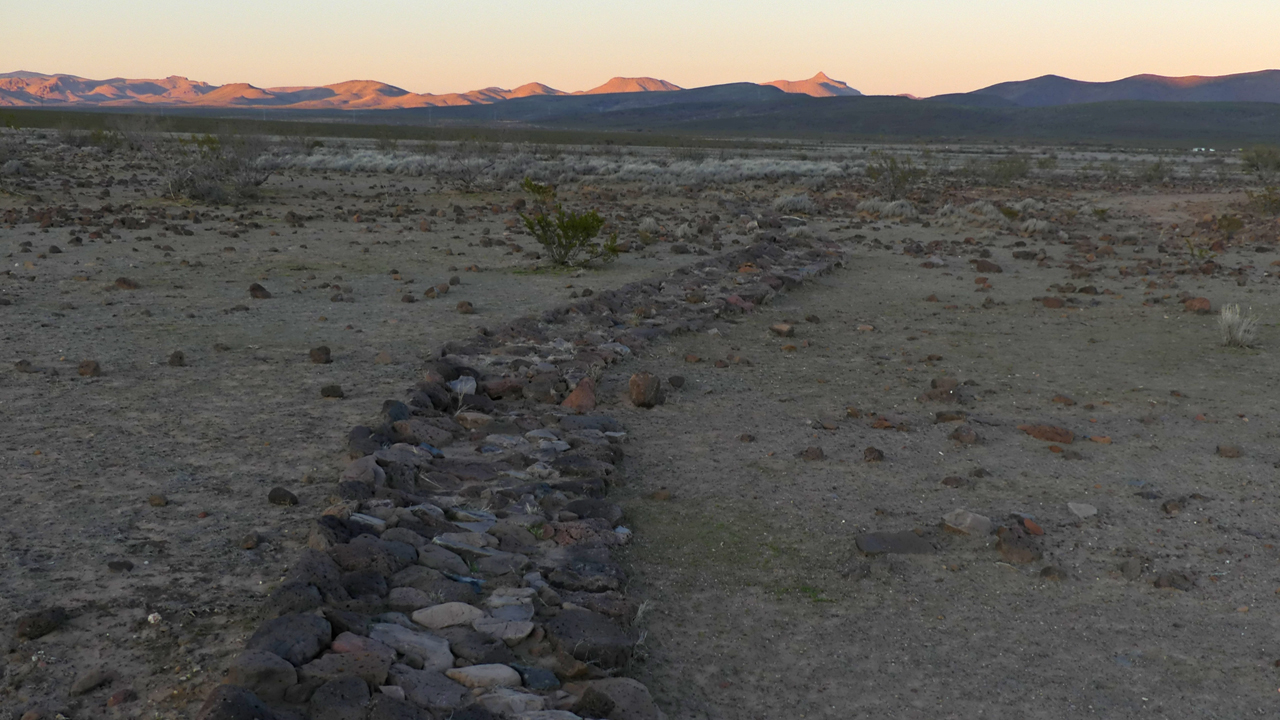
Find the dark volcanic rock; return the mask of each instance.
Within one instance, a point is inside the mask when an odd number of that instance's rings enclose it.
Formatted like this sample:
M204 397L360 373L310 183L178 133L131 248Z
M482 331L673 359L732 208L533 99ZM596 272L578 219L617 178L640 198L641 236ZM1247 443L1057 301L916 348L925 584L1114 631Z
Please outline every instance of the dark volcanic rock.
M283 616L263 623L246 644L247 649L269 652L279 656L295 665L302 665L314 658L332 640L331 627L328 621L318 616L306 614L295 614Z
M544 625L549 635L560 649L585 662L597 662L606 667L623 667L629 658L634 642L623 629L605 615L582 609L567 609L562 611Z

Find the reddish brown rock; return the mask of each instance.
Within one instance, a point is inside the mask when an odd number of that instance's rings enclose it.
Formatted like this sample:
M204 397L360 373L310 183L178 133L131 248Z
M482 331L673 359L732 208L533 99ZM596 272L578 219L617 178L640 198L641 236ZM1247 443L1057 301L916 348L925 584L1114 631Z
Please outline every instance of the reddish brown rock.
M981 273L1003 273L1002 268L997 264L985 259L978 259L974 261L975 266L975 270Z
M596 409L595 383L590 377L581 379L575 388L560 405L578 414L588 413Z
M1229 458L1239 458L1242 454L1241 448L1239 446L1231 445L1217 445L1216 452L1220 457Z
M1018 426L1018 429L1035 438L1047 442L1067 444L1071 444L1074 439L1074 434L1070 431L1056 426L1046 425L1033 425L1026 424Z
M825 459L825 454L821 447L815 446L811 446L796 454L796 457L808 461L815 461Z
M796 333L793 325L786 323L778 323L770 326L770 330L776 335L783 337L792 337Z
M1065 302L1063 299L1055 297L1045 297L1040 299L1041 304L1045 307L1051 309L1059 309L1065 307Z
M641 372L633 375L629 381L629 396L633 405L643 408L651 408L663 402L661 382L657 377L647 372Z
M125 290L135 290L140 288L140 284L135 280L125 277L120 277L115 280L115 285L118 289Z
M1060 394L1052 397L1052 402L1061 404L1065 406L1074 406L1077 402L1070 397L1065 395Z
M1000 527L997 533L999 538L996 547L1002 558L1010 564L1028 564L1041 560L1042 554L1031 539L1019 528Z
M970 425L965 424L956 428L949 436L950 439L963 445L973 445L978 443L979 437Z
M84 360L79 363L78 370L78 374L83 377L97 377L102 374L101 367L97 361L89 360Z
M258 283L254 283L249 286L248 292L253 299L270 299L273 295L264 287Z
M1184 311L1189 312L1193 312L1199 314L1206 314L1212 312L1212 307L1210 302L1207 298L1201 297L1197 297L1184 301Z
M879 462L884 460L884 453L880 450L874 447L867 447L864 451L864 462Z

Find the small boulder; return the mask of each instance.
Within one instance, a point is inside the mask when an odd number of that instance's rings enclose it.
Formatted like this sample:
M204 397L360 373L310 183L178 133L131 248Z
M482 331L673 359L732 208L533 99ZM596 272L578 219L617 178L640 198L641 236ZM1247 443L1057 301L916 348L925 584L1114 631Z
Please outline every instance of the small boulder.
M647 372L642 372L632 375L629 381L629 396L633 405L642 408L651 408L662 403L664 399L661 386L661 381L655 376Z

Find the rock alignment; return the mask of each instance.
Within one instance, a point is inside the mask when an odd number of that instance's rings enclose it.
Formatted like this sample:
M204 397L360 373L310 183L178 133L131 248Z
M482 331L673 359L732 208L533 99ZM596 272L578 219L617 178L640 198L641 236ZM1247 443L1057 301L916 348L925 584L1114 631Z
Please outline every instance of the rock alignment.
M802 240L769 241L680 269L660 279L635 283L444 346L404 400L387 400L372 423L350 429L346 450L349 462L336 483L330 505L312 525L307 546L268 601L265 619L197 715L198 720L505 718L524 720L664 717L644 685L624 675L638 639L636 602L623 593L626 577L611 552L632 539L622 509L606 497L617 482L627 436L621 424L596 405L614 395L648 408L661 401L655 378L641 370L628 378L612 373L618 393L596 393L611 382L605 373L666 335L707 330L722 317L746 312L843 262L839 247Z

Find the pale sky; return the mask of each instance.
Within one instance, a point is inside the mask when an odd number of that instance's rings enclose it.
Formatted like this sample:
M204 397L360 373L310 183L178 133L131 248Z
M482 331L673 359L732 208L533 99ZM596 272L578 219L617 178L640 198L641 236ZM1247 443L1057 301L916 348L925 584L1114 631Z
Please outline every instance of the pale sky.
M341 2L334 0L43 0L7 3L0 26L0 72L19 70L74 74L90 78L183 76L216 84L245 81L260 87L328 84L353 79L380 80L416 92L460 92L489 86L512 87L535 80L568 91L592 88L615 76L653 76L688 88L728 82L806 79L820 70L868 94L934 94L969 91L998 82L1054 74L1090 81L1112 80L1139 73L1219 75L1280 67L1280 0L834 0L765 1L761 0L660 0L617 2L575 0L438 2L399 0Z

